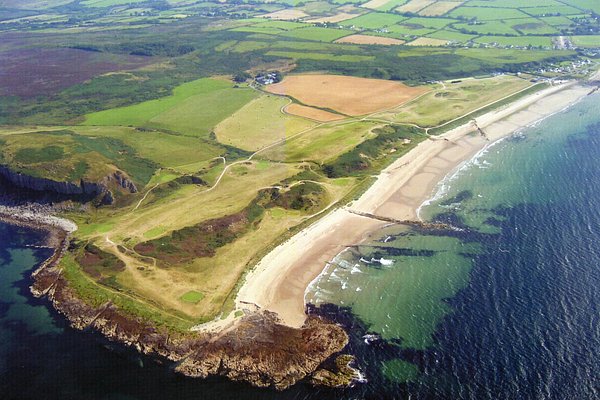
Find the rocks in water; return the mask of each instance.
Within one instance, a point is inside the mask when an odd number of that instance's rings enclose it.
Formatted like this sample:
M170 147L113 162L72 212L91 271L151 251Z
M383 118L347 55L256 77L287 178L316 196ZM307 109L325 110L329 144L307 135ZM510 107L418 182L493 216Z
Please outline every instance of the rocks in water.
M367 383L366 379L358 369L352 366L355 362L355 356L344 354L338 356L335 360L332 370L323 368L316 371L312 376L310 381L314 385L321 386L325 386L333 388L346 388L354 386L357 383Z

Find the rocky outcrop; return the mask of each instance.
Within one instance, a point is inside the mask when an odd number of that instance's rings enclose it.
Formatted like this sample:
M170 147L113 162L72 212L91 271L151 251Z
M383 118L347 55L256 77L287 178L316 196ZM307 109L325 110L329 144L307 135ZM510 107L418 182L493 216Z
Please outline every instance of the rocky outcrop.
M231 330L217 339L204 343L193 349L179 364L175 370L190 376L205 377L209 375L223 375L233 380L249 382L256 386L284 389L307 377L319 367L329 356L342 350L347 343L347 336L341 327L325 322L318 318L311 318L300 330L278 324L274 314L263 312L246 316Z
M217 333L188 332L176 333L154 326L149 322L126 314L110 302L99 305L91 305L79 298L63 275L58 263L63 253L67 248L68 239L66 235L54 255L33 274L34 280L31 290L36 297L47 296L55 308L68 319L73 327L80 330L92 329L102 333L109 339L134 347L140 352L174 362L176 371L191 377L206 377L210 375L221 375L237 381L245 381L255 386L270 387L282 390L309 376L330 356L342 350L348 342L348 337L343 329L318 317L310 317L304 327L296 329L279 324L276 315L268 312L257 312L240 318L229 328Z
M130 193L137 193L138 190L135 184L121 171L117 171L106 177L100 182L89 182L82 179L78 183L63 181L57 181L45 178L37 177L13 171L8 167L4 165L0 165L0 174L8 181L18 187L40 192L51 192L63 195L76 196L82 196L91 198L100 197L103 204L112 204L114 197L109 188L116 185ZM115 185L111 185L114 181Z
M117 170L116 172L110 175L105 178L105 182L109 183L114 181L122 188L126 190L130 193L137 193L138 190L134 182L130 180L128 176L127 176L122 172Z
M99 195L107 190L105 186L100 184L81 180L79 184L70 182L61 182L39 177L35 177L17 172L12 171L11 169L5 166L0 166L0 174L10 182L17 186L28 189L38 191L49 191L61 194L74 195L80 195L84 194L91 195Z
M323 368L316 371L312 376L310 381L313 385L330 387L335 388L346 388L351 387L356 383L364 383L366 380L358 369L354 368L353 365L355 362L355 357L348 354L344 354L339 356L335 359L334 368L328 369Z

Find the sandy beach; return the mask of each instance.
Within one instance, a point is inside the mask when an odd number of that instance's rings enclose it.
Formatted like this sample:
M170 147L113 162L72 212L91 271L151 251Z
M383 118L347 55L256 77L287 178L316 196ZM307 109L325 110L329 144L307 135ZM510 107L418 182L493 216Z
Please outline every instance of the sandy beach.
M248 275L236 298L237 308L251 310L258 308L276 312L283 324L293 327L301 327L306 320L304 297L305 289L322 271L328 262L346 247L363 241L388 223L377 219L361 216L355 213L366 213L399 220L417 220L417 209L431 196L439 182L488 145L565 108L587 95L591 89L573 82L548 88L476 118L476 124L484 131L485 135L480 134L472 122L422 142L412 150L381 172L376 181L359 199L345 207L336 209L273 250Z

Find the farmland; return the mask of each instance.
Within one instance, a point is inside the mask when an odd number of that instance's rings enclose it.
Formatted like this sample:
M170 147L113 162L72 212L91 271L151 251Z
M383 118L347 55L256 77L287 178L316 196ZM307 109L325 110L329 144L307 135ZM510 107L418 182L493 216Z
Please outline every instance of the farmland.
M174 131L200 137L207 137L213 127L223 118L239 108L256 96L255 92L248 88L233 88L231 83L223 80L202 79L180 86L174 90L173 95L157 100L150 101L131 106L86 115L85 125L125 126L130 125Z
M361 115L400 105L424 92L425 88L413 88L398 83L348 77L321 75L299 75L288 78L279 84L270 86L268 90L273 93L290 96L304 104L332 110L348 115Z
M284 98L266 95L252 101L216 126L215 132L217 139L222 143L238 147L242 149L255 151L265 146L314 126L314 124L309 121L284 114L282 111L290 102ZM268 114L270 118L263 118Z

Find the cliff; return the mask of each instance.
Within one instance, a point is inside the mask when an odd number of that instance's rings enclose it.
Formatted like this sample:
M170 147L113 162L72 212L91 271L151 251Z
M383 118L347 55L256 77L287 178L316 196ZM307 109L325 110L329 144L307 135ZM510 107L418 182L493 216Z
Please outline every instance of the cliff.
M0 174L8 181L18 187L40 192L52 192L58 194L74 196L83 196L92 198L101 197L103 204L112 204L114 196L110 189L111 186L117 186L131 193L137 193L137 186L121 171L117 171L98 182L90 182L82 179L77 183L65 181L57 181L45 178L32 176L14 171L6 165L0 165Z
M343 329L318 317L310 317L302 329L295 329L279 324L275 315L267 312L258 312L239 318L233 326L218 333L201 333L197 332L175 333L157 327L148 322L124 313L111 303L93 306L80 299L64 277L58 263L68 246L68 236L63 233L62 240L52 257L33 273L34 282L30 290L37 297L47 296L55 308L69 320L72 327L80 330L91 329L98 331L110 339L134 347L142 353L175 362L175 371L191 377L206 377L210 375L221 375L237 381L245 381L257 387L269 387L282 390L309 376L330 356L342 350L348 342L348 337Z

